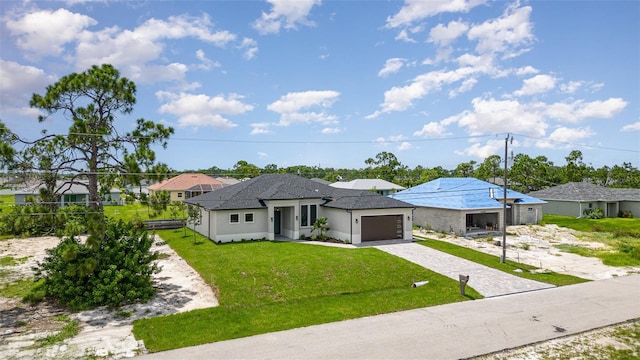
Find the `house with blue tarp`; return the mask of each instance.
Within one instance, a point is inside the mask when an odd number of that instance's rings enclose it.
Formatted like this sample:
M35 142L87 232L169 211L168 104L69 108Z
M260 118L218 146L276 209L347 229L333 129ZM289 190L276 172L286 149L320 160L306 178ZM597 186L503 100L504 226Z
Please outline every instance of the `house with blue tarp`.
M440 178L390 195L388 196L414 205L413 224L429 229L456 234L461 236L495 232L502 232L504 191L502 187L474 178ZM506 213L506 219L507 225L537 224L542 218L542 206L545 201L508 189L506 199L507 206Z

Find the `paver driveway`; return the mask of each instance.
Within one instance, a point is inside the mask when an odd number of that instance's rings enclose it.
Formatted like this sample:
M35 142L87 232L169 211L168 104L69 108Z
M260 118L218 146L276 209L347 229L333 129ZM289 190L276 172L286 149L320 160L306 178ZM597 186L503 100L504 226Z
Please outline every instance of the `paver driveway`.
M469 280L467 285L473 288L485 297L491 297L549 288L556 286L519 277L482 265L424 246L414 243L394 243L377 245L373 246L380 250L407 260L414 263L458 281L460 275L469 275Z

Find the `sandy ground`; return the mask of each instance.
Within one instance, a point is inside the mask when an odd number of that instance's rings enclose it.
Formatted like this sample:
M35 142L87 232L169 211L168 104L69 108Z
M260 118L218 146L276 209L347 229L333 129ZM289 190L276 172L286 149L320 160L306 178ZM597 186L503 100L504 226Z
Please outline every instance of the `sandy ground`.
M60 330L64 322L55 321L56 317L67 312L49 305L28 306L14 299L0 298L0 359L56 358L61 359L96 357L112 359L131 357L145 352L144 344L136 340L131 333L134 319L186 311L218 305L215 294L191 267L160 239L156 238L154 249L169 256L158 261L163 270L155 276L159 293L148 303L124 307L120 313L131 313L126 317L101 309L72 314L68 316L79 321L81 331L78 335L59 344L47 347L33 346L37 339ZM599 247L606 246L598 243L589 243L579 240L575 231L551 225L545 226L509 226L507 241L507 258L553 271L595 280L640 272L640 267L621 268L606 266L598 259L560 252L552 245L561 244L577 244ZM60 239L53 237L41 237L0 241L0 258L10 256L17 258L27 257L26 261L16 266L0 267L2 277L0 284L21 278L28 278L32 273L31 267L44 258L46 249L56 246ZM417 232L423 235L465 246L496 255L501 255L503 249L494 242L501 241L501 236L491 239L484 237L475 240L428 232ZM514 353L494 354L501 359L536 359L535 352L546 347L545 343ZM595 334L603 341L612 341L608 331L600 331ZM559 339L547 346L556 346Z
M81 330L78 335L60 344L46 347L33 346L37 340L59 330L65 322L55 321L56 316L67 313L61 309L45 304L34 306L23 304L14 299L0 298L0 359L28 359L41 358L62 359L85 358L93 356L114 359L132 357L145 352L144 344L136 340L132 334L132 323L135 319L217 306L218 302L212 290L192 268L157 236L152 250L169 255L157 261L162 270L154 276L158 290L156 295L150 302L123 307L118 313L101 309L92 310L68 315L71 320L76 319L79 323ZM7 282L12 279L27 278L32 272L31 267L46 256L45 249L56 246L60 239L53 237L40 237L0 241L0 258L7 256L18 258L28 257L24 263L9 268L9 274L3 274L2 282Z

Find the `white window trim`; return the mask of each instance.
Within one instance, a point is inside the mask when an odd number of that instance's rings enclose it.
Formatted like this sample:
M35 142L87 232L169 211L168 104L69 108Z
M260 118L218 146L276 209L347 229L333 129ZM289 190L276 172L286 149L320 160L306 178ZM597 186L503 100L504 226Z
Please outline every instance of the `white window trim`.
M232 224L239 224L240 222L240 214L238 213L230 213L229 216L229 223ZM238 221L232 221L232 216L235 215L238 217Z
M255 214L252 212L247 212L249 213L244 213L244 222L247 223L254 223L255 221ZM247 221L247 220L246 216L250 214L251 216L252 214L252 219L251 221Z

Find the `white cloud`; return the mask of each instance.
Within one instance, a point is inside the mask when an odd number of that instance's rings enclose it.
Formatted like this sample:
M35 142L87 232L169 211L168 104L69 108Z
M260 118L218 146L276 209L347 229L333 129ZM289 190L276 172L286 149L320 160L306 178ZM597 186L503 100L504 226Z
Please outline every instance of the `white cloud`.
M555 87L556 80L553 76L547 75L537 75L533 77L523 81L523 85L521 89L514 92L514 95L519 96L528 95L532 95L547 92Z
M60 55L64 50L64 45L70 42L76 41L85 28L97 24L97 21L88 16L71 12L62 8L55 11L47 10L42 10L31 12L17 19L9 19L5 22L10 34L18 38L16 42L18 47L23 50L38 57L52 55L50 56Z
M260 159L264 159L269 157L269 155L267 153L263 152L257 152L258 158Z
M562 92L569 93L574 93L581 87L586 83L583 81L571 81L567 83L565 83L560 85L560 89Z
M467 33L470 40L478 40L476 48L477 53L506 53L506 56L519 53L518 47L530 44L535 38L532 32L532 26L529 20L532 8L528 6L517 8L518 2L513 5L509 5L501 17L486 21L481 24L472 26Z
M525 75L536 74L540 71L539 70L531 66L525 66L515 70L515 74L520 76Z
M620 131L640 131L640 121L638 121L638 122L626 125L620 129L622 130Z
M314 5L321 5L321 0L267 0L272 6L271 12L267 13L262 13L261 17L254 22L253 28L261 34L265 34L278 33L283 26L286 29L296 29L296 25L315 26L314 22L306 19Z
M383 147L389 146L386 140L382 137L379 137L375 140L377 144Z
M280 114L280 121L277 125L284 126L288 126L295 123L304 123L317 122L325 124L338 123L335 116L323 113L301 111L310 108L330 108L340 95L339 92L326 90L328 91L312 91L289 93L283 96L278 100L266 106L268 110L276 112Z
M459 21L450 21L447 25L439 24L430 30L428 41L436 44L439 46L444 46L449 45L452 41L456 39L462 35L467 31L469 27L466 23Z
M500 150L504 149L504 140L499 140L491 139L482 144L477 142L462 151L455 152L460 155L472 156L481 159L485 159L489 156L499 154Z
M16 62L0 59L0 105L0 118L4 118L9 114L15 114L31 116L36 116L41 112L28 106L30 100L33 93L38 93L42 94L46 87L59 79L51 75L47 75L42 69L31 66L24 66Z
M425 73L414 78L412 83L406 86L400 87L394 87L385 92L385 101L379 106L383 109L368 116L366 118L370 119L378 116L382 113L386 113L394 111L404 111L413 105L413 101L421 98L431 92L436 91L441 89L443 85L447 85L461 80L475 73L476 69L469 67L465 67L450 71L436 71Z
M238 125L223 117L229 115L238 115L253 110L253 106L245 104L241 102L242 96L235 94L231 94L227 96L219 95L213 97L203 94L196 94L159 92L155 94L161 100L167 100L167 102L160 107L159 112L171 114L178 118L178 123L180 127L190 127L211 126L223 129L229 129Z
M544 136L545 131L548 126L541 112L537 109L535 105L521 103L515 100L501 100L476 98L472 100L473 107L473 111L465 111L456 116L455 119L459 125L466 128L469 134L473 136L485 134L511 132L540 137Z
M249 133L252 135L257 135L270 134L274 132L270 129L271 124L264 122L260 123L254 123L250 124L253 130Z
M558 148L556 147L568 148L572 147L574 142L578 142L595 135L595 132L589 128L576 128L558 127L543 140L539 140L536 144L537 147L542 148Z
M221 66L220 62L213 61L207 58L203 50L199 48L196 52L196 57L201 63L195 66L198 68L207 71L213 68L216 68Z
M384 68L379 71L378 74L379 77L385 77L391 74L397 73L403 66L405 62L405 59L401 58L389 58L391 59L387 59Z
M397 148L398 151L403 151L408 150L412 148L412 144L408 142L402 142Z
M410 36L407 30L405 29L403 29L396 35L395 40L401 41L409 43L416 43L417 41L410 37Z
M424 19L441 13L450 12L467 12L474 7L486 2L486 0L431 0L427 1L423 0L405 0L404 6L395 15L387 17L386 24L387 28L394 28L408 26L415 22L418 22Z
M577 100L571 103L565 103L561 102L550 104L545 106L545 115L558 120L574 123L589 118L611 118L624 109L628 103L621 98L611 98L604 101L597 100L590 102L586 102L583 100Z
M478 80L474 78L471 78L464 80L460 86L456 89L451 90L449 93L449 98L453 98L462 93L470 91L474 87L476 83L477 84Z
M342 129L337 127L326 127L328 128L323 128L321 131L322 134L334 134L341 133L342 131Z
M421 130L419 130L413 133L414 136L427 137L436 137L441 136L446 132L446 128L443 124L436 122L430 122L424 125Z
M253 39L244 37L241 44L239 47L240 49L244 49L245 51L244 55L246 59L250 59L249 60L254 58L258 52L258 48L257 43L258 42Z

